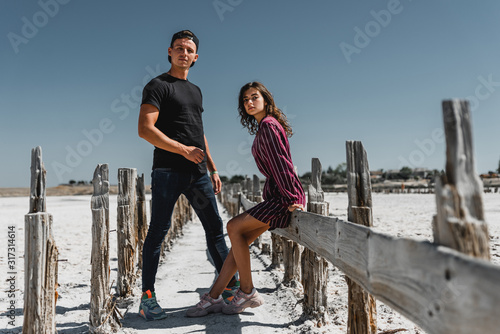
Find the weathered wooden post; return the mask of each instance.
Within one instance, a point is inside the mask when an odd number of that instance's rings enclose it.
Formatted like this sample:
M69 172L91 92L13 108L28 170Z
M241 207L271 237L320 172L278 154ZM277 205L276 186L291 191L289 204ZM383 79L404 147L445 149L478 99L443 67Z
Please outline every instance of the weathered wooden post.
M285 285L296 286L301 282L301 254L304 247L293 241L286 238L282 238L283 257L284 273L283 282Z
M144 178L144 174L143 174L137 178L137 208L136 206L137 214L138 242L137 241L138 264L138 269L142 271L142 252L144 243L147 233L148 229L147 218L147 211L146 209L147 205L145 189Z
M223 207L227 209L229 216L230 214L230 212L228 204L228 196L227 198L228 192L228 184L223 182L222 184L221 191L218 195L220 197L218 197Z
M260 188L260 181L258 176L254 174L253 179L247 178L247 182L249 198L252 201L257 203L262 202L262 194ZM262 245L262 235L258 236L253 243L253 247L254 246L258 248L261 249Z
M183 201L180 197L176 203L175 203L173 212L172 217L171 225L167 238L169 245L168 249L170 249L173 244L173 240L174 240L178 237L179 237L182 231L181 226L182 228L182 218L180 204Z
M436 193L437 215L434 220L433 228L434 232L434 242L452 248L469 255L488 260L490 259L488 230L484 215L482 197L483 185L475 169L475 165L472 138L471 118L469 108L469 102L464 100L447 100L442 103L446 142L446 174L436 179Z
M302 280L301 278L302 276L301 255L304 247L297 243L285 237L281 237L282 243L282 251L284 271L283 282L285 285L289 285L293 287L300 285Z
M183 233L183 228L185 224L193 218L193 211L187 198L183 195L181 195L179 199L180 200L179 205L180 203L181 214L181 218L180 235L184 234Z
M282 237L281 240L282 253L284 269L284 274L283 281L285 285L291 285L292 287L302 282L302 274L301 255L304 249L304 247L297 243L286 238ZM294 166L294 170L296 174L298 174L296 165Z
M91 264L92 268L91 277L91 295L90 306L89 329L89 333L107 333L111 332L120 326L120 322L116 314L113 298L110 293L109 241L109 172L107 164L99 164L95 170L92 182L93 186L93 195L91 199L92 221L92 243Z
M37 148L32 149L31 154L31 169L30 192L30 204L29 213L36 213L41 212L45 213L46 207L46 170L45 170L42 158L42 150L40 146L35 147Z
M230 216L232 217L236 216L237 206L237 205L236 201L239 200L238 195L235 190L236 188L236 184L231 184L226 187L226 192L225 196L226 200L226 207Z
M348 221L369 227L373 226L372 211L371 182L368 162L366 153L360 141L346 141L347 163L347 179L348 201ZM373 296L362 289L363 288L346 276L348 287L348 333L357 334L377 334L376 313L376 302Z
M253 195L253 201L258 203L261 202L262 202L262 192L260 188L260 180L258 176L254 174L253 177L253 183L252 187Z
M241 203L242 189L241 184L237 183L235 184L234 185L234 192L233 197L236 198L236 204L234 207L234 215L232 216L236 216L240 214L241 208Z
M226 187L226 195L225 193L226 200L226 205L228 212L231 217L234 217L236 214L236 202L235 195L237 195L235 192L235 184L231 184Z
M240 201L240 197L241 193L237 191L237 187L238 185L239 189L241 188L241 184L231 184L229 189L228 198L229 205L231 209L230 213L231 217L233 217L237 215L238 208L240 204L235 201Z
M240 181L239 183L241 191L241 194L245 196L247 196L246 192L246 188L245 186L246 184L246 180L242 180L244 181Z
M251 178L247 177L246 176L245 185L246 195L248 200L253 201L253 183Z
M171 217L171 224L169 229L162 243L161 250L161 259L163 259L171 249L172 245L172 241L174 238L174 232L176 228L177 220L177 205L174 205L174 208Z
M280 268L283 261L283 242L282 237L273 233L271 233L271 238L272 246L271 244L272 249L271 254L271 264L273 268Z
M52 233L52 215L46 212L45 197L46 193L45 182L46 171L43 164L41 147L39 146L31 151L31 179L30 208L29 212L25 217L25 261L24 276L25 276L23 333L47 334L56 332L55 313L57 294L56 288L57 284L58 267L57 263L58 251Z
M229 184L227 183L223 185L223 189L221 193L223 193L222 197L223 199L223 205L226 209L231 217L233 217L239 214L239 209L241 204L241 200L240 195L241 197L242 187L240 183Z
M326 260L313 251L305 247L302 256L302 284L304 288L304 313L314 318L317 322L317 326L322 326L326 323L327 305L328 264ZM312 162L312 182L309 186L308 191L308 198L307 211L310 212L328 216L329 207L328 203L324 201L324 194L321 188L321 177L322 169L319 159L313 157Z
M137 231L135 211L136 203L136 186L137 172L135 168L119 168L118 173L118 202L117 225L118 261L117 292L120 297L128 297L132 292L133 286L135 282L135 272L137 236Z

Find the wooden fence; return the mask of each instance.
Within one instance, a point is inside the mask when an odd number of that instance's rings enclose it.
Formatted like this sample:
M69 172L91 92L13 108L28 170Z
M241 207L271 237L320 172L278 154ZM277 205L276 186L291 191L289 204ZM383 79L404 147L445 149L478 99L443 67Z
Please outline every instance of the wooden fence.
M371 188L366 154L360 142L347 142L349 221L308 212L293 212L289 228L273 230L273 238L279 236L292 241L316 253L344 272L347 277L363 289L353 295L363 295L356 305L349 305L349 314L356 322L348 321L350 333L376 333L376 316L371 297L382 301L424 329L427 333L442 334L498 333L500 326L500 267L489 263L489 237L482 204L482 185L475 171L469 108L468 102L457 100L443 101L443 116L446 139L446 171L436 185L436 194L438 211L433 223L434 243L395 237L376 232L371 227ZM225 186L221 198L223 203L233 215L240 213L240 206L247 209L254 205L250 192L238 186ZM309 196L314 195L309 188ZM316 184L316 190L322 188Z
M91 198L92 221L91 280L91 293L89 321L89 333L111 333L120 327L120 313L116 307L117 299L130 296L136 279L142 268L141 256L143 243L147 233L146 200L144 182L144 176L137 177L136 169L119 168L119 188L117 214L117 234L118 272L116 288L117 295L111 293L113 283L110 283L109 246L109 174L107 164L99 164L95 170L93 180L93 194ZM52 215L46 212L45 170L43 164L41 147L32 150L30 210L25 217L25 280L23 333L51 333L56 333L55 310L57 299L57 286L58 274L57 265L58 251L52 235ZM175 205L170 229L162 245L162 256L171 246L174 240L182 235L182 229L186 222L192 219L192 210L186 198L182 195Z

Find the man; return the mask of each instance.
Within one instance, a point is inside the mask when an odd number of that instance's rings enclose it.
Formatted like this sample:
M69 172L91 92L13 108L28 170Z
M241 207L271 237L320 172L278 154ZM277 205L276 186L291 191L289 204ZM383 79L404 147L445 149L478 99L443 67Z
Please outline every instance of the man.
M174 205L181 193L185 195L199 217L205 231L208 250L218 272L220 272L224 261L228 254L228 249L224 239L222 221L218 213L215 195L221 191L221 182L204 134L202 119L202 95L199 88L187 80L189 70L198 59L199 40L190 30L183 30L173 35L168 52L168 59L171 64L170 70L150 81L144 88L138 124L139 136L155 146L152 176L152 198L151 221L143 249L142 288L143 293L139 310L139 314L147 320L157 320L165 318L166 314L156 301L154 286L162 242L171 225L171 217ZM207 168L210 173L210 179L207 173Z

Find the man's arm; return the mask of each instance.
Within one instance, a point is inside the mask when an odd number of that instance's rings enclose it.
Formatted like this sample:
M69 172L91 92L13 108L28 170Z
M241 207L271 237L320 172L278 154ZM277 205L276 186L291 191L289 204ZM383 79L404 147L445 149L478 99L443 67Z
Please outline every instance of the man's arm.
M221 181L219 176L218 173L214 173L212 172L217 172L217 170L214 162L211 156L206 136L204 136L205 144L207 159L207 167L211 175L211 179L213 186L214 191L216 195L221 191Z
M139 136L155 146L164 150L182 155L185 158L195 163L199 163L203 161L205 154L202 150L196 147L183 145L183 144L168 137L155 126L157 120L159 115L159 110L155 106L148 104L141 105L138 126L138 132Z

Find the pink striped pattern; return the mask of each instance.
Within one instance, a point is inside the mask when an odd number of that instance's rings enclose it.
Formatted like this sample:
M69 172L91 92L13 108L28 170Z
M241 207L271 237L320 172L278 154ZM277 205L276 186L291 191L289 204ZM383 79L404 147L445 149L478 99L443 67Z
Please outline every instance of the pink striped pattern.
M290 213L287 207L292 204L301 204L305 206L305 194L299 179L295 172L293 163L291 157L289 143L284 130L280 123L273 116L267 116L261 122L252 147L252 153L255 159L257 166L262 174L267 178L263 190L263 201L246 212L258 220L265 223L269 223L271 229L288 227L290 219Z

